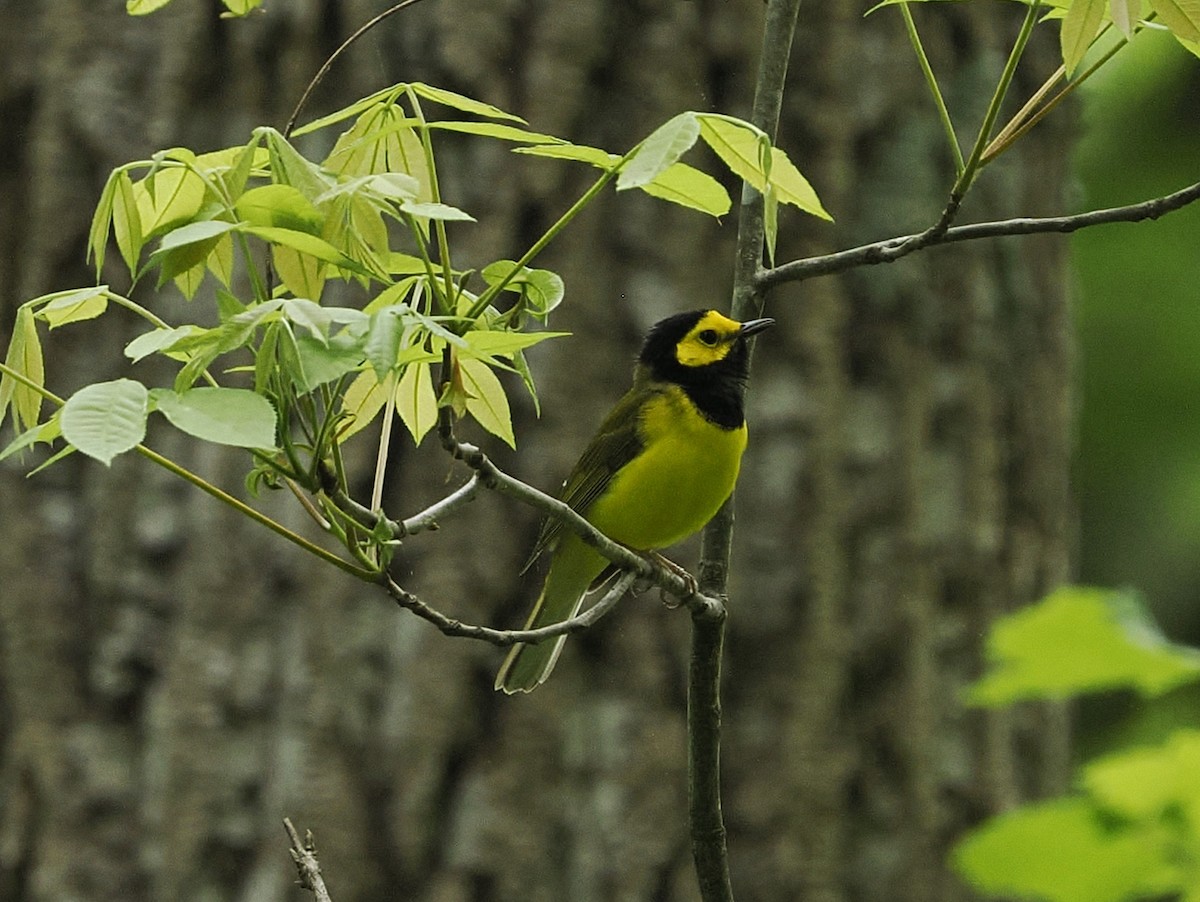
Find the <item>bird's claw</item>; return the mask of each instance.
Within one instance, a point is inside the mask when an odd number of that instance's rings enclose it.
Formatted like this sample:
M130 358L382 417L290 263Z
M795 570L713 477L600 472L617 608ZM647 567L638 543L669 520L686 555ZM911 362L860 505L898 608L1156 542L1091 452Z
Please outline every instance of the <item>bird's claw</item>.
M657 552L650 552L647 556L650 560L668 570L682 580L685 584L684 592L680 596L676 597L665 589L660 589L660 597L664 605L669 609L674 609L679 607L685 599L698 593L699 589L697 581L693 575L684 568Z

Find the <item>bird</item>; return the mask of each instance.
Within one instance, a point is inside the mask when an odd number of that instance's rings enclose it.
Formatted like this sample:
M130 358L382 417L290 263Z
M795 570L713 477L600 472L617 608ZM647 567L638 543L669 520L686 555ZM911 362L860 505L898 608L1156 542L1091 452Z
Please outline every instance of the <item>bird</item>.
M610 538L638 552L655 553L701 530L732 494L747 440L743 401L749 362L747 339L775 324L771 317L739 322L714 309L678 313L654 324L647 333L634 368L632 386L608 414L564 482L558 497ZM528 630L542 627L576 616L588 591L610 567L610 562L558 519L549 517L543 524L526 569L545 551L550 551L550 566L541 592L524 626ZM509 694L532 692L548 678L561 652L566 635L534 644L514 643L497 674L494 688Z

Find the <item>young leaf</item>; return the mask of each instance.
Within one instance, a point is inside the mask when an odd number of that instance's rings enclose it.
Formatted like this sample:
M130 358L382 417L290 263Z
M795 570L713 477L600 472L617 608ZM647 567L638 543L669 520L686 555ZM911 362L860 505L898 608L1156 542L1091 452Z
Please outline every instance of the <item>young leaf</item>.
M490 360L495 357L510 357L519 351L537 344L547 339L566 336L570 334L565 332L520 332L504 330L473 330L466 333L464 337L469 347L460 353L464 355L482 360Z
M1127 827L1109 823L1087 798L1067 797L1023 807L994 818L968 835L953 852L954 868L990 896L1068 902L1115 902L1167 895L1179 873L1168 857L1172 846L1160 827L1153 825Z
M7 446L0 453L0 462L13 455L37 443L51 444L61 436L60 414L56 411L46 423L36 425L21 433Z
M418 218L448 221L467 221L476 222L475 218L466 212L447 204L434 202L418 202L406 201L399 206L402 211Z
M627 161L618 177L617 191L647 185L679 160L680 156L694 145L700 133L700 123L694 113L686 112L673 117L649 135Z
M321 385L332 381L358 368L365 359L361 339L343 331L331 337L327 344L307 335L294 336L293 342L298 364L298 371L292 374L293 381L301 391L309 392Z
M342 411L350 415L338 435L338 441L343 442L370 424L382 409L394 387L394 373L389 373L381 382L373 369L368 368L358 375L350 385L343 396L341 406Z
M240 225L239 230L274 244L290 248L302 254L324 261L368 278L373 277L370 272L323 239L305 232L285 228L265 226Z
M107 307L108 301L106 284L70 292L58 297L41 307L36 315L45 321L51 329L71 323L92 319L103 314Z
M293 130L292 136L297 137L361 115L372 108L377 106L381 108L394 105L396 99L404 90L406 86L403 82L380 90L356 101L345 107L303 125Z
M730 117L716 114L697 114L702 138L734 174L747 182L758 191L762 190L766 180L766 173L760 160L761 139L766 136L751 124Z
M328 264L313 257L281 245L273 245L271 249L272 259L276 272L286 290L297 297L320 298L326 281Z
M396 387L395 400L397 412L414 440L414 444L419 445L426 434L436 425L438 405L433 386L430 364L427 362L411 363L404 368Z
M524 291L531 313L536 316L544 317L560 304L565 294L565 285L561 277L552 271L522 267L520 272L510 278L506 284L505 290ZM488 285L495 285L507 278L516 266L515 260L500 260L490 264L482 270L481 275Z
M228 11L228 14L222 14L223 16L227 15L235 17L241 17L247 15L262 4L263 0L222 0Z
M144 240L163 234L193 219L203 206L206 189L202 179L194 172L182 166L168 166L158 168L150 175L133 185L133 191Z
M300 190L288 184L268 184L246 191L236 202L235 209L239 218L253 225L281 227L320 236L324 220L323 216Z
M1061 25L1060 39L1063 61L1068 77L1071 76L1098 33L1102 24L1106 7L1106 0L1072 0Z
M995 706L1029 698L1060 698L1074 694L1118 688L1132 688L1145 695L1158 695L1187 682L1200 680L1200 652L1166 642L1132 595L1080 587L1063 587L1037 604L1020 610L998 621L992 628L987 649L992 668L968 690L972 704Z
M542 144L556 144L567 143L554 136L542 133L534 132L501 123L489 122L454 121L435 121L428 123L428 128L465 133L507 141L524 142L535 145Z
M168 4L172 0L126 0L126 10L128 15L133 16L143 16L155 11Z
M541 144L525 147L513 148L513 152L528 155L581 162L587 163L603 170L610 170L620 160L619 156L596 147L567 143Z
M126 379L88 385L70 397L63 406L60 419L63 437L78 450L108 466L115 456L133 448L144 439L148 409L148 391L140 383Z
M662 172L650 183L640 186L643 191L649 195L717 217L725 215L731 207L731 200L725 188L711 176L682 162L677 162Z
M819 218L832 221L830 214L825 210L812 186L799 171L781 148L771 147L771 164L768 182L774 189L779 202L789 204Z
M193 324L188 324L177 328L157 329L146 332L129 342L124 349L124 353L131 361L135 363L152 354L166 351L174 345L181 339L203 333L205 330ZM178 354L167 354L181 360L186 357Z
M464 357L458 359L462 387L466 392L465 409L484 429L500 438L511 447L515 448L515 437L513 432L510 408L502 385L492 368L482 361Z
M6 357L5 364L36 385L44 385L44 360L32 308L27 304L18 308ZM0 423L10 403L13 408L14 424L18 429L29 428L38 423L43 398L39 392L4 373L0 375Z
M113 229L119 250L130 274L137 272L139 258L145 241L139 209L132 182L127 172L119 171L116 175L112 212Z
M146 268L159 267L159 285L194 268L200 268L199 277L203 276L205 262L215 248L220 237L237 228L237 224L215 220L207 220L190 223L173 230L164 236L158 249L153 252L147 261Z
M111 227L116 191L116 185L121 171L115 169L109 176L102 191L91 221L87 249L87 259L94 262L97 280L100 278L106 252L109 233Z
M177 393L166 389L153 389L150 393L150 400L154 408L164 415L174 426L188 434L206 441L238 447L265 449L275 447L276 414L274 409L268 400L255 392L244 389L217 387L200 387Z
M1110 15L1114 23L1127 39L1131 38L1141 18L1141 5L1140 0L1110 0L1109 5Z
M334 180L313 163L300 154L279 132L271 128L261 128L257 130L265 136L271 170L276 182L296 188L310 201L314 201L335 184Z
M1196 0L1150 0L1150 5L1164 25L1180 40L1194 42L1200 41L1200 2Z
M409 87L421 97L456 109L486 118L507 120L526 124L525 120L490 104L444 89L435 87L419 82L412 82Z

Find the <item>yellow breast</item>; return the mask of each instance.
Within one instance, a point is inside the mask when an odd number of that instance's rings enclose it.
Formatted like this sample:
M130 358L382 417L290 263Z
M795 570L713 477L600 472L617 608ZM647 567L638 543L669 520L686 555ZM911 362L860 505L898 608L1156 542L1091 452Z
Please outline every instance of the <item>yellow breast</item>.
M744 425L734 429L724 429L703 418L682 390L674 386L655 392L640 412L639 431L644 450L617 473L609 487L588 511L588 519L602 531L623 544L642 550L665 548L700 530L713 516L733 491L748 436Z

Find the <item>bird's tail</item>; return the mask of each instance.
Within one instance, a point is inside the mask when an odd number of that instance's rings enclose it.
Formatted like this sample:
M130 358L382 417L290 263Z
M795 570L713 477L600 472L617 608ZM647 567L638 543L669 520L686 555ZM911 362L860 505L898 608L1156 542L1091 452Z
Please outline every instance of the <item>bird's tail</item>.
M565 538L555 553L542 592L525 625L524 629L535 629L569 619L577 614L590 584L603 569L606 562L600 555L572 535ZM534 644L519 643L513 646L497 674L494 687L506 693L530 692L546 680L555 666L567 636L563 635Z

